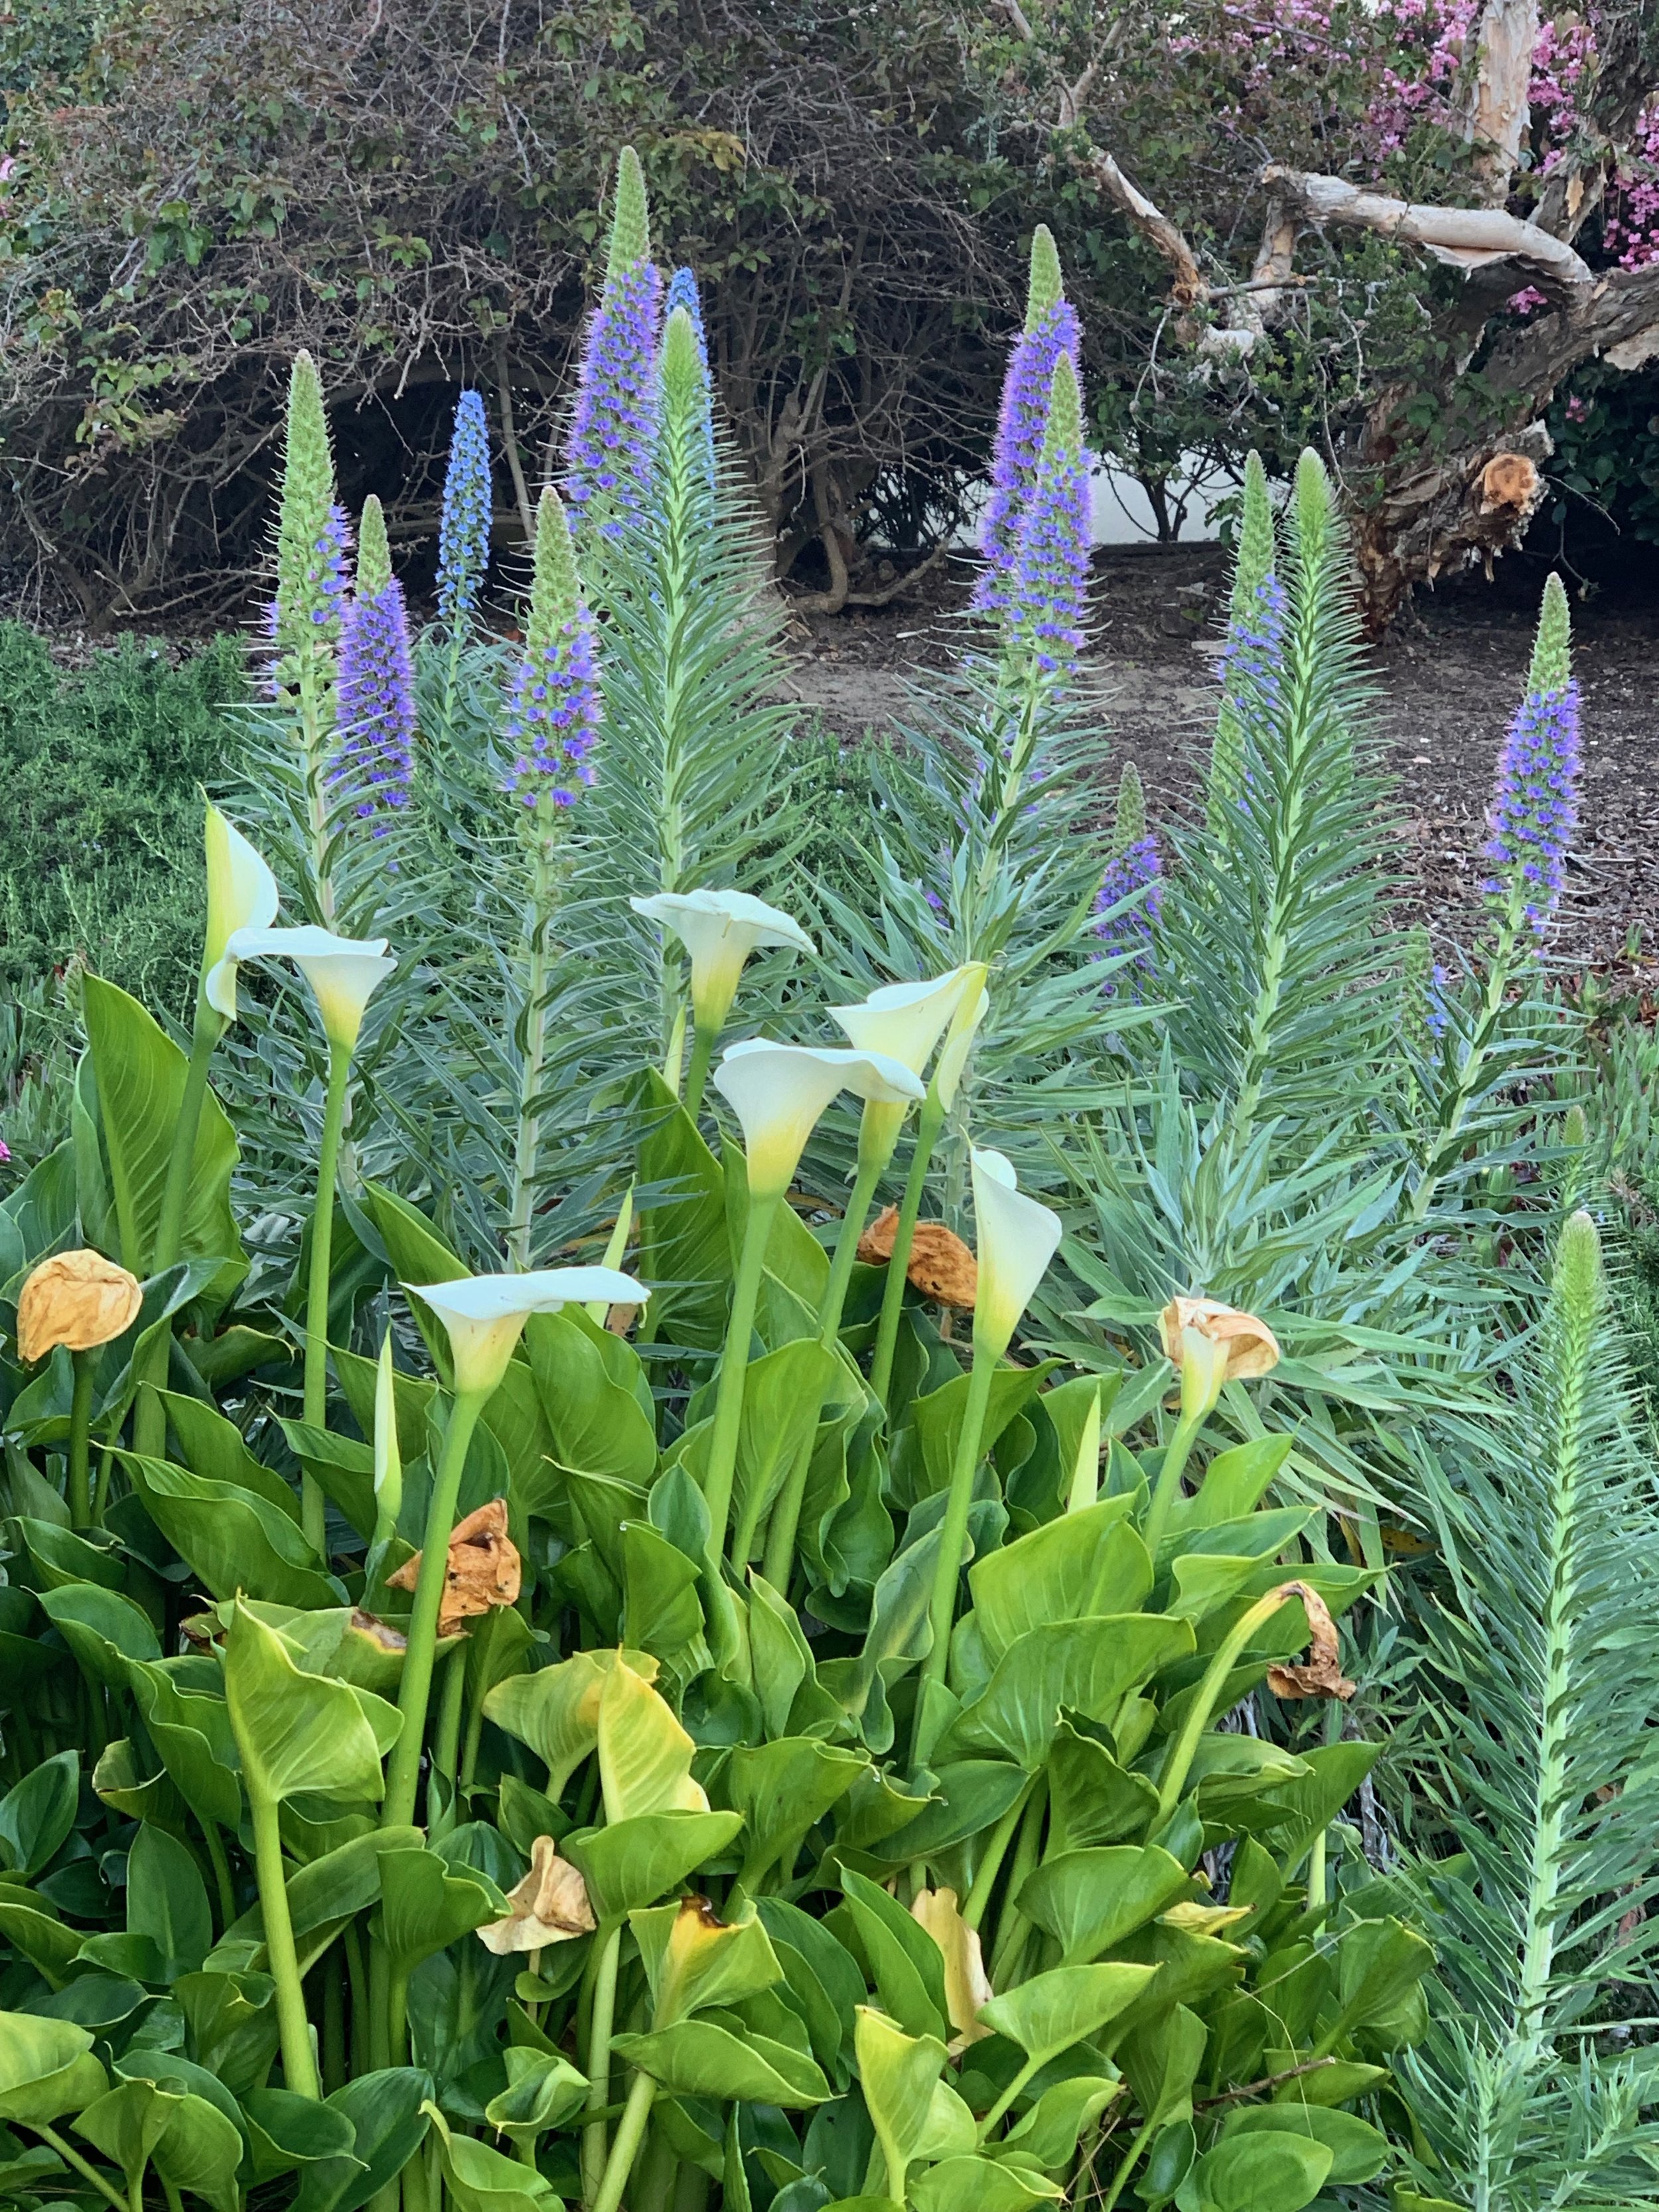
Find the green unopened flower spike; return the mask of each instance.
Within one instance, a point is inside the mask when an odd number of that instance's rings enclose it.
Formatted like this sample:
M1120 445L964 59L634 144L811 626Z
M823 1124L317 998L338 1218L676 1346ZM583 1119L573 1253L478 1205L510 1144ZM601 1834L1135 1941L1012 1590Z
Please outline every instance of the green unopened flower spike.
M392 571L383 507L378 496L371 494L364 503L358 527L358 542L355 578L355 593L359 599L375 598L392 580Z
M1113 854L1121 854L1146 836L1146 815L1144 786L1133 763L1126 763L1121 772L1115 805L1112 841Z
M642 168L635 148L625 145L619 155L612 220L607 258L607 278L617 278L634 264L647 259L650 252L648 201Z
M279 654L309 647L319 630L326 634L338 615L328 569L335 483L331 448L320 380L310 354L303 351L295 357L290 377L276 544L276 642Z
M1027 308L1024 326L1028 334L1035 331L1046 313L1064 298L1063 276L1058 251L1052 234L1046 225L1039 224L1033 233L1030 258Z
M1254 673L1257 661L1276 648L1280 625L1273 582L1276 549L1273 516L1265 469L1258 453L1252 449L1246 460L1240 530L1228 623L1227 649L1223 667L1223 690L1207 780L1206 818L1212 836L1224 830L1227 809L1236 805L1243 784L1244 722L1233 677L1237 662L1241 673Z

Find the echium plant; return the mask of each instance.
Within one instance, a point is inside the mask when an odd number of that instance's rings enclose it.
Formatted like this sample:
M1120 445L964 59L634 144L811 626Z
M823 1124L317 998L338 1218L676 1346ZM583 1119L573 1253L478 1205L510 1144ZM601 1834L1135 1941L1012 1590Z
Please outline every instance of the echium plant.
M716 454L713 416L713 385L700 293L695 273L689 267L678 267L671 275L664 302L665 329L671 324L676 311L684 311L696 351L702 395L702 444L709 492L715 489Z
M276 537L273 680L279 706L292 720L312 892L323 921L332 921L335 902L329 859L330 824L328 766L335 720L338 645L347 587L349 535L343 514L336 506L331 447L319 376L309 353L297 356L290 377Z
M1062 356L1070 361L1075 376L1081 377L1081 331L1076 312L1064 297L1062 273L1054 238L1046 225L1037 225L1031 240L1026 319L1014 343L1003 386L994 454L989 498L978 540L984 564L975 586L974 605L984 611L1004 608L1016 560L1020 523L1036 480L1055 366Z
M1253 713L1273 712L1283 676L1286 606L1284 589L1274 572L1276 553L1274 525L1265 468L1254 449L1246 459L1239 536L1226 635L1220 662L1222 690L1206 789L1206 817L1212 835L1224 841L1227 827L1225 810L1243 801L1247 725Z
M474 634L489 562L492 509L489 436L483 399L477 390L466 389L458 400L443 488L439 536L438 628L447 649L444 725L447 730L453 720L453 697L461 656Z
M647 204L643 174L633 148L623 149L617 167L615 202L603 291L586 333L566 452L565 491L579 526L593 523L611 536L646 513L656 431L656 360L661 312L662 277L650 258Z
M542 1122L551 931L563 872L568 816L594 777L592 754L599 725L600 701L593 624L580 589L565 509L551 487L543 491L538 509L533 574L523 655L511 678L503 732L511 758L505 781L528 866L522 963L523 990L516 1019L520 1078L507 1243L515 1266L529 1266Z
M1121 990L1137 997L1150 979L1153 965L1152 942L1162 899L1162 865L1156 835L1148 829L1143 786L1133 763L1126 763L1120 779L1108 867L1095 903L1094 933L1101 945L1097 957L1115 963L1103 988L1110 997Z
M410 803L416 721L408 616L401 584L392 574L381 502L371 495L361 518L355 590L343 616L337 693L337 749L328 778L334 805L344 805L376 840L384 839Z
M1571 671L1571 621L1566 593L1558 575L1547 577L1525 690L1498 757L1486 849L1486 928L1455 984L1448 977L1439 994L1443 1011L1437 1038L1439 1075L1413 1202L1415 1218L1426 1218L1468 1145L1472 1121L1485 1104L1502 1120L1514 1120L1515 1108L1498 1095L1512 1091L1525 1056L1542 1046L1551 1018L1535 1002L1540 954L1561 895L1565 862L1577 823L1580 769L1580 693Z

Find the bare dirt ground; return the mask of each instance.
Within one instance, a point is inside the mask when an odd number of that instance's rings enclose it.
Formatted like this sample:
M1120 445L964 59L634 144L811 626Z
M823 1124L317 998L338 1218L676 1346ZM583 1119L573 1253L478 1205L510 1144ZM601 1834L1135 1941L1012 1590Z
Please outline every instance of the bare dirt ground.
M1395 779L1401 822L1395 854L1405 905L1440 938L1468 937L1478 912L1484 824L1498 749L1523 685L1545 562L1522 555L1502 563L1493 584L1476 574L1421 594L1391 635L1369 655L1375 720ZM1583 693L1584 765L1580 827L1552 950L1571 968L1597 967L1617 988L1654 983L1659 963L1659 562L1632 556L1591 590L1575 588L1576 667ZM1226 559L1218 547L1107 549L1096 556L1089 677L1117 760L1133 760L1146 783L1154 824L1190 813L1213 726L1217 653L1226 591ZM966 580L929 580L922 596L877 612L791 619L794 690L848 739L886 720L899 706L907 672L949 657Z

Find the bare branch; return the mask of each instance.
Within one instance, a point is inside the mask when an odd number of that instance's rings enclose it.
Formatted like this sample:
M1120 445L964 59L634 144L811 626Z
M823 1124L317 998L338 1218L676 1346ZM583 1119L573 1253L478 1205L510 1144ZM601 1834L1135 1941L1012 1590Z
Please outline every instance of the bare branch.
M1444 262L1470 271L1510 261L1553 296L1568 295L1593 283L1592 271L1574 249L1530 222L1495 209L1468 210L1408 203L1368 191L1337 177L1301 173L1272 164L1261 172L1261 182L1311 225L1364 229L1420 246Z
M1173 274L1170 297L1177 306L1190 307L1206 301L1209 293L1188 242L1177 227L1129 179L1110 154L1097 149L1081 163L1083 173L1127 217L1170 265Z

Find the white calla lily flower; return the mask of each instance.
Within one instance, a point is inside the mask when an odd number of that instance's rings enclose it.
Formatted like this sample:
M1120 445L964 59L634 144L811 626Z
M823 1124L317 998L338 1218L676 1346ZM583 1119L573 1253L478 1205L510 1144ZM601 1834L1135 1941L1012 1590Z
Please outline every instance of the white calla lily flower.
M349 1053L356 1046L367 1005L375 988L396 969L396 958L387 953L386 939L359 940L338 936L319 927L307 925L293 928L249 927L235 931L226 949L228 956L238 961L258 958L289 958L303 972L316 1000L329 1043Z
M695 1021L700 1030L718 1031L730 1010L745 964L754 951L769 947L789 947L812 956L817 951L813 940L791 916L747 893L698 890L687 894L665 893L630 899L632 909L678 937L691 959L690 993Z
M813 1127L837 1092L845 1088L868 1102L897 1104L919 1101L925 1094L918 1076L900 1060L878 1052L803 1047L754 1039L734 1045L724 1055L713 1080L736 1113L744 1132L750 1196L776 1196L787 1189Z
M651 1293L632 1276L606 1267L576 1267L516 1273L471 1276L431 1285L405 1285L404 1289L428 1306L444 1323L450 1340L457 1396L490 1394L503 1376L526 1320L532 1314L556 1311L566 1304L644 1305Z
M271 871L252 843L211 804L206 809L204 835L208 911L201 988L205 1003L228 1023L237 1018L237 958L228 951L232 937L246 929L265 929L273 922L280 904L278 887Z
M987 982L988 969L984 963L974 963L960 972L972 978L963 988L952 1014L951 1025L935 1065L932 1086L939 1108L946 1114L951 1111L975 1035L990 1009Z
M1006 1349L1060 1243L1063 1224L1052 1210L1018 1191L1013 1166L999 1152L975 1148L970 1156L977 1237L978 1286L974 1328L975 1350L999 1358Z
M940 1036L957 1012L959 1002L970 989L982 995L986 969L983 963L964 963L937 979L880 987L856 1006L831 1007L827 1010L857 1049L883 1054L900 1060L920 1077Z

